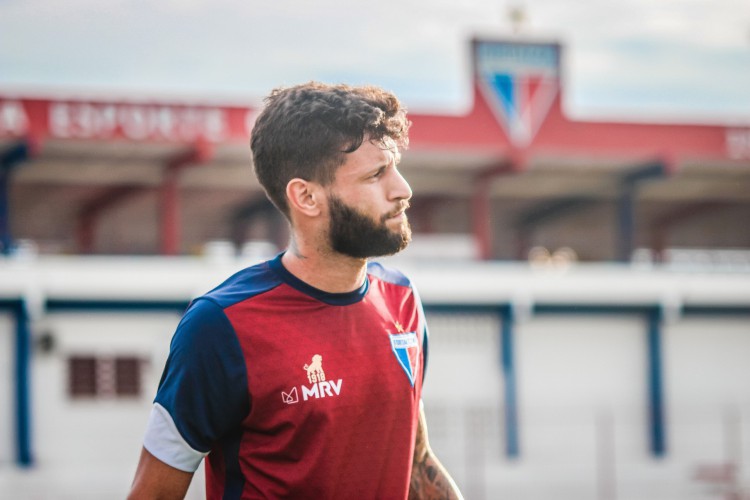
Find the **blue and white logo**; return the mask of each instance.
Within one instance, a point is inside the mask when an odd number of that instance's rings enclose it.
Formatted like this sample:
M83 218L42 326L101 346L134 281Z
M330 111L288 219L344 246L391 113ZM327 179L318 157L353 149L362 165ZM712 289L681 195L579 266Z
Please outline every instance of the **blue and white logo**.
M511 143L518 147L525 147L530 144L547 116L558 94L560 86L559 73L559 49L557 45L504 42L477 42L475 57L478 82L482 93L506 132Z
M405 333L389 334L392 349L398 361L408 377L412 386L414 386L418 370L419 348L419 343L418 338L415 332Z

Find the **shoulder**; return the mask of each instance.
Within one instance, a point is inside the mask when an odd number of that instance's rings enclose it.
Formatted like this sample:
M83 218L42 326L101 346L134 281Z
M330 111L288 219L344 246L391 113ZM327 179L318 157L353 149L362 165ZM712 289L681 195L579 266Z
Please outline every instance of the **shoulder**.
M218 286L199 298L212 302L220 308L225 309L235 304L262 294L274 289L283 282L267 261L244 269L234 274Z
M409 277L399 270L385 266L378 262L369 262L367 271L369 275L390 284L409 288L413 288L413 285Z

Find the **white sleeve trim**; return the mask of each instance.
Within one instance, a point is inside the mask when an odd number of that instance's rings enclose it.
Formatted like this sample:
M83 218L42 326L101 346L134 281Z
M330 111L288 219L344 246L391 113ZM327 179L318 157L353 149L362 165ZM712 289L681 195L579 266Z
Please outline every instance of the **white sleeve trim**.
M208 454L193 449L184 439L179 432L171 416L165 408L158 403L154 403L149 419L144 440L144 447L155 457L166 464L183 471L192 473L196 471L202 459Z

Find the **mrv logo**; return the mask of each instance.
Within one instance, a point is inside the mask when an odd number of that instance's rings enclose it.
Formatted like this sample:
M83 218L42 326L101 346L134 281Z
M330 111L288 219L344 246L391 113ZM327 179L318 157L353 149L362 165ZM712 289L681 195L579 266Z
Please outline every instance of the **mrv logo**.
M301 385L300 390L302 394L303 402L311 398L321 398L337 396L340 394L342 385L342 378L335 381L327 381L322 365L322 356L316 353L312 358L312 362L303 366L308 378L309 386ZM282 399L285 404L294 404L299 402L299 393L296 386L289 393L282 391Z

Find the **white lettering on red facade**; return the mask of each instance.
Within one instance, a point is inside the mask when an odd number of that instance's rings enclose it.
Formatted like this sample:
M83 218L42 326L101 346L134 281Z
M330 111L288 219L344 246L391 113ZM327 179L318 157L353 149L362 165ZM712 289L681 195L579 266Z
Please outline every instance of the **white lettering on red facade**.
M254 127L256 120L259 115L259 110L248 110L245 115L245 132L248 137L250 136Z
M202 138L212 142L218 142L226 139L229 133L226 112L218 108L209 108L112 104L68 103L51 103L49 115L49 129L52 136L60 138L95 139L106 139L119 136L133 140L155 140L190 141Z
M26 112L22 103L17 101L0 101L0 135L10 135L19 136L28 132L29 122Z
M726 132L726 147L728 156L733 159L750 159L750 129L728 129Z

